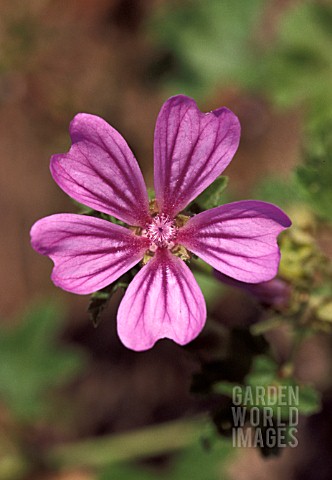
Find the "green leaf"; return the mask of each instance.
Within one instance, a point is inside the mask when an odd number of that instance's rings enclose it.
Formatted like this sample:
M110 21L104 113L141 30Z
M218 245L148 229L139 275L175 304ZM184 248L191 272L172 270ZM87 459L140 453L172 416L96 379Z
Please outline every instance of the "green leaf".
M228 176L220 176L204 191L194 200L194 203L198 205L201 210L207 210L219 206L222 202L222 195L228 184Z
M108 303L116 291L120 288L126 289L128 287L128 283L123 281L123 276L112 284L102 290L96 292L91 295L88 307L88 313L92 322L94 327L98 327L101 321L101 316Z
M98 480L108 480L112 479L117 480L156 480L161 477L151 471L147 468L137 466L127 465L120 464L111 466L103 470L101 474L98 476Z
M103 312L111 298L116 292L120 288L124 290L127 288L130 282L138 272L137 266L135 266L111 284L107 286L101 290L95 292L91 295L88 307L88 313L93 324L95 328L100 324L102 312Z
M314 387L310 385L301 385L299 389L299 404L298 409L300 414L307 416L311 415L320 411L321 407L321 397L320 393Z
M106 291L98 291L91 295L88 307L88 313L94 327L98 327L100 323L102 313L106 307L111 297L111 293Z
M205 95L214 88L231 80L236 82L250 71L256 71L248 67L256 63L255 49L251 48L253 33L263 13L263 0L211 0L207 1L197 0L182 3L164 2L160 8L150 21L150 30L157 43L172 53L175 60L176 67L170 72L166 80L173 93L180 91L195 96Z
M190 0L186 2L164 2L150 20L150 32L154 39L172 58L171 67L161 76L170 94L181 92L198 97L207 98L224 85L232 86L236 85L268 98L280 107L288 109L292 106L301 104L309 106L310 118L331 118L332 110L332 95L330 87L332 75L332 6L327 2L317 2L310 0L299 2L281 10L281 14L274 26L273 41L264 42L266 25L262 24L266 3L261 0L208 0Z
M306 1L286 10L280 22L275 47L271 49L264 62L261 82L265 82L267 93L278 103L288 108L292 104L303 102L314 104L324 98L329 91L328 86L330 82L332 70L332 37L329 31L332 27L331 18L332 7L327 5L323 8L313 1ZM314 37L316 42L311 42Z
M254 388L258 386L266 387L267 386L272 385L276 388L276 392L282 396L285 391L287 396L290 389L294 392L298 391L298 405L291 405L298 408L299 413L303 415L310 415L319 411L321 407L320 400L320 393L311 385L299 383L295 378L289 377L283 377L278 375L279 370L275 361L268 357L263 355L255 358L250 372L246 378L246 384ZM279 408L279 403L281 406L281 411L284 418L287 418L289 411L289 406L285 404L285 399L281 398L271 407L275 410Z
M98 218L117 224L118 225L125 226L127 225L123 221L119 220L115 217L105 213L95 210L80 203L74 200L73 201L73 202L76 206L78 209L78 214L95 217Z
M212 272L203 272L193 271L194 275L197 282L199 286L202 291L203 295L208 306L212 307L212 304L219 300L222 295L224 291L224 286L213 276Z
M323 125L315 125L308 133L308 141L305 153L304 163L297 168L296 173L297 180L302 189L303 196L315 211L317 215L332 223L332 212L331 208L332 202L332 124L331 120Z
M175 470L172 475L172 480L184 480L182 479L200 480L204 478L204 480L217 480L221 478L227 480L228 476L226 472L225 460L229 460L234 452L231 443L226 440L220 440L213 445L209 450L203 450L200 444L196 444L192 447L183 452L182 456L180 456L175 467Z
M214 386L213 391L215 393L222 394L227 396L231 398L233 397L234 389L236 386L238 389L239 385L238 384L230 382L224 381L220 382L219 382Z
M265 355L259 355L254 358L252 366L250 372L246 377L246 383L251 386L256 386L267 385L273 382L274 378L275 378L278 367L275 361L269 357Z
M15 415L24 420L31 420L46 412L50 400L45 396L49 389L63 384L72 378L80 372L83 364L82 354L78 350L56 345L56 338L63 325L64 318L63 313L53 304L43 304L27 313L15 327L9 328L1 327L0 332L0 398Z

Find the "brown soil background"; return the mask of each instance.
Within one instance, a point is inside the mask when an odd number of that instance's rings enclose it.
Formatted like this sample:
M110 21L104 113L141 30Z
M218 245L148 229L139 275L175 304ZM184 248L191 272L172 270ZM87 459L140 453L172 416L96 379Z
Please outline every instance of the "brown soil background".
M54 183L49 172L49 159L52 154L67 150L69 146L68 124L77 112L95 113L103 117L122 133L137 156L148 184L152 185L153 145L153 130L158 111L166 98L161 86L152 82L150 77L151 65L159 61L162 54L152 42L143 27L146 17L165 0L77 0L57 1L35 0L24 2L17 0L0 0L0 66L0 166L1 241L0 256L0 314L5 321L23 310L34 301L46 297L59 299L69 307L67 339L85 346L93 359L85 378L69 388L72 401L77 404L81 421L71 436L82 437L133 428L178 417L196 410L197 406L188 393L190 374L197 366L186 352L169 342L159 344L151 351L139 355L125 350L115 336L115 313L119 297L112 302L100 327L95 331L88 321L86 311L88 298L75 296L56 289L50 281L51 262L35 253L29 244L29 230L34 221L52 213L74 211L73 203ZM286 177L299 158L301 134L301 111L278 113L263 99L248 96L231 84L227 90L217 91L200 107L207 111L225 104L238 115L242 125L242 137L240 149L226 173L231 177L231 192L239 198L245 198L256 183L270 173L278 173ZM301 452L296 453L296 461L288 455L265 463L256 452L245 452L231 469L233 478L297 478L300 469L294 467ZM290 2L271 1L261 35L268 40L281 8L286 8Z

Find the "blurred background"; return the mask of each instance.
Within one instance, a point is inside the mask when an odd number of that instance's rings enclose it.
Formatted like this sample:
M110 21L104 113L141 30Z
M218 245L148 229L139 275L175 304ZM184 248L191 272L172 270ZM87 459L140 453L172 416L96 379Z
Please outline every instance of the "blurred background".
M199 479L331 479L332 473L331 327L332 323L331 249L332 161L332 3L327 0L57 0L0 0L0 200L1 204L0 293L0 480ZM275 202L292 217L294 228L281 239L282 261L279 275L288 293L279 303L222 283L197 267L196 275L206 297L210 321L200 338L184 349L166 340L158 343L150 352L134 353L122 346L116 335L116 311L123 294L118 290L102 313L101 322L95 329L87 312L89 299L60 291L50 282L51 262L35 253L29 243L29 229L36 220L52 213L77 211L73 202L57 186L49 173L49 157L69 149L68 123L78 111L100 115L123 134L137 157L148 185L152 187L154 123L162 104L169 96L181 93L194 97L203 112L225 105L238 115L243 129L239 151L225 173L231 180L220 202L251 198ZM299 447L271 454L254 449L234 449L227 439L227 397L212 393L216 381L246 382L258 358L272 358L280 379L286 370L292 381L310 386L300 425Z

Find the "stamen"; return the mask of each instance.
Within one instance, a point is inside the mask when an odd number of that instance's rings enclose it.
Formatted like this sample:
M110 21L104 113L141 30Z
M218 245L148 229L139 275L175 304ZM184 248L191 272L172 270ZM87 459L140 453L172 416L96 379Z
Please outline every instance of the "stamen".
M159 247L160 248L168 248L170 249L174 247L177 233L177 228L174 220L173 220L167 215L162 213L155 216L150 223L146 225L146 228L144 232L144 236L148 238L153 242L150 248L151 252L155 250Z

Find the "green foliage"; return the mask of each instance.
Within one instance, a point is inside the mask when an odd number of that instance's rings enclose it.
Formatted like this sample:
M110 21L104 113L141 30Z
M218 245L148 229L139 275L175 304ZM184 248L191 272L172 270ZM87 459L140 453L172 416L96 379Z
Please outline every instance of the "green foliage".
M331 5L319 3L311 0L300 3L292 8L286 10L279 24L276 43L267 53L260 72L263 76L257 82L261 86L265 85L265 92L279 104L287 107L291 104L302 102L319 103L323 106L321 99L324 98L326 106L332 114L332 97L328 86L331 80L332 70L332 10Z
M51 388L58 386L68 381L79 372L82 366L82 356L79 352L68 347L59 346L55 344L56 337L63 325L63 313L53 304L44 304L29 311L15 327L9 328L1 327L0 332L0 398L13 413L16 417L26 420L32 420L45 412L49 401L46 397Z
M225 288L224 284L217 279L213 273L213 268L201 259L194 256L194 258L190 263L196 280L202 292L208 308L210 308L215 304L220 301L221 296L224 294Z
M102 312L106 307L113 293L101 290L96 292L91 295L88 307L88 313L93 324L96 328L100 324Z
M289 410L289 406L295 406L301 415L311 415L319 411L321 407L320 402L320 394L313 386L306 384L302 384L290 375L285 375L278 364L270 357L266 355L259 355L254 358L251 369L244 381L244 385L241 386L242 392L242 398L246 399L246 390L249 386L253 392L256 387L264 387L264 402L255 404L250 402L244 405L250 407L256 406L262 408L267 405L273 409L275 414L280 414L284 419L288 419ZM232 398L233 388L240 386L238 384L227 382L219 382L215 388L215 392L224 394ZM298 405L289 404L284 400L290 400L287 396L290 389L295 392L298 391ZM283 397L274 398L275 393Z
M306 204L320 218L326 221L332 222L332 212L331 208L332 202L332 125L328 124L324 127L324 132L317 134L308 141L303 163L296 168L295 173L290 176L287 180L276 177L265 178L255 189L253 193L254 198L274 203L287 211L288 208L296 203Z
M107 480L111 479L118 480L155 480L160 478L160 475L155 474L149 470L138 466L136 467L124 464L112 466L106 469L98 476L97 480Z
M272 383L277 373L278 367L272 358L265 355L259 355L254 358L251 369L250 373L246 377L246 383L252 387L263 385L268 385Z
M224 440L217 442L207 450L202 448L202 445L196 443L191 447L176 455L171 464L162 470L157 471L151 468L139 466L120 465L114 465L106 469L98 478L98 480L107 480L111 478L115 480L181 480L185 479L196 480L217 480L222 477L223 479L227 480L225 469L225 463L234 451L229 442Z
M224 199L223 198L223 194L228 184L228 176L219 176L215 181L194 200L194 203L197 204L202 211L210 209L218 206L222 204Z
M302 189L304 198L306 199L317 215L325 220L332 222L332 162L332 119L331 121L316 125L309 131L303 164L298 167L296 171L296 177L299 184Z
M117 224L117 225L126 226L126 224L120 220L119 220L113 216L107 214L93 209L82 204L74 200L73 201L73 202L76 206L78 209L78 213L82 215L85 215L94 217L98 218Z
M315 217L305 206L297 205L295 209L292 209L290 213L293 223L291 228L278 238L282 253L281 262L279 268L279 272L280 276L290 282L293 287L300 287L305 291L312 291L318 279L313 274L312 272L324 274L325 267L328 266L321 251L318 246L313 235L316 226Z
M252 47L252 34L260 19L262 11L263 0L222 0L190 0L182 3L166 2L151 20L150 29L159 44L173 53L177 62L174 76L168 78L169 86L175 91L181 91L197 96L205 95L207 91L221 83L242 78L255 62L255 53Z
M128 286L130 281L131 275L134 275L134 272L137 272L137 269L131 269L127 274L121 277L107 287L92 294L89 301L88 310L89 316L95 328L100 324L102 314L108 303L112 297L118 289L123 289L125 290Z
M305 385L298 383L293 377L280 375L280 368L274 360L267 356L263 355L255 357L250 373L245 378L246 384L252 387L262 386L266 387L270 386L279 387L285 387L284 390L275 390L278 392L287 391L288 388L298 388L299 398L299 404L296 405L300 414L305 415L310 415L319 411L320 409L320 394L313 386L306 384ZM288 414L288 405L283 405L281 410L286 418ZM269 398L268 389L266 389L266 404L269 405ZM276 408L280 402L282 404L283 399L279 399L282 401L277 400L275 406Z
M266 178L257 185L253 193L253 198L273 203L286 210L289 205L303 200L303 196L300 188L293 176L287 179L275 176Z
M303 415L307 416L311 415L320 411L321 407L321 395L313 386L309 385L301 385L299 391L299 396L300 400L299 405L299 412Z
M251 328L251 332L258 334L279 324L288 324L297 336L311 335L315 332L332 333L332 263L330 259L322 250L314 235L317 228L317 218L306 208L298 204L290 213L293 223L292 228L283 233L279 241L282 253L281 262L279 268L279 275L291 285L291 293L287 307L280 313L255 324Z
M210 271L206 272L194 271L194 275L197 282L199 286L202 291L204 298L208 306L211 307L215 303L216 303L222 294L224 290L223 286L212 274L211 268Z
M244 88L262 93L281 107L287 107L305 102L310 105L312 115L328 118L332 116L332 93L330 88L332 73L332 6L310 0L299 2L291 7L285 8L281 17L276 23L276 31L274 36L265 42L260 31L266 2L259 0L248 1L244 0L192 0L182 3L168 2L160 8L159 14L151 20L153 34L159 44L173 53L177 64L169 73L167 83L173 92L181 91L198 96L206 96L217 87L234 83Z
M96 292L91 295L88 307L88 311L91 321L96 328L100 323L102 314L108 303L112 297L119 289L126 290L126 289L131 281L138 272L138 267L133 267L133 268L116 280L111 284L103 289Z

